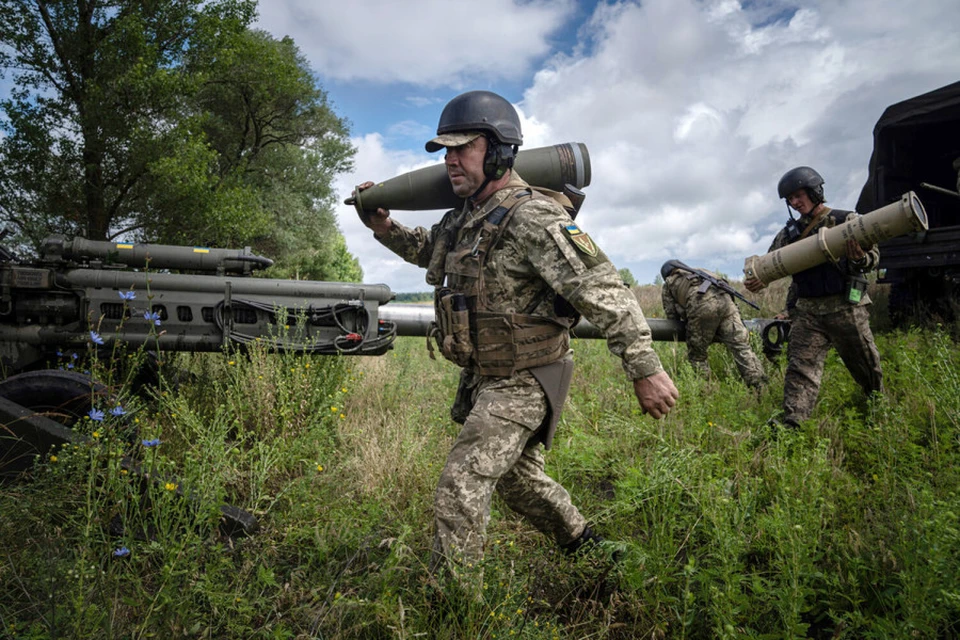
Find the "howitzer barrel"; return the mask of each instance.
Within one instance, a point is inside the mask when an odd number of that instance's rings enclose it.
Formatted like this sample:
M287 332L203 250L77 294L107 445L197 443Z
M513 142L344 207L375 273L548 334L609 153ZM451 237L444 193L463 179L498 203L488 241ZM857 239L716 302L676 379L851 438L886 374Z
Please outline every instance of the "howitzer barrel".
M865 248L885 240L929 228L927 216L921 201L913 191L904 194L899 201L862 215L853 220L830 228L822 227L818 233L761 256L752 256L746 259L743 272L747 278L756 278L767 284L775 280L812 268L829 260L834 261L845 256L845 244L848 239L855 239Z
M432 305L402 304L391 303L383 306L379 309L380 319L395 323L397 328L397 336L422 337L427 335L430 325L434 321L435 313ZM653 339L660 341L685 340L685 330L682 323L664 319L648 318L647 321L650 326ZM589 339L604 339L605 337L596 326L585 320L581 320L571 331L571 335L576 338Z
M248 273L253 270L267 268L273 264L272 260L251 253L249 246L241 250L168 245L95 241L77 237L69 240L60 236L52 236L45 239L41 249L42 258L48 261L61 259L71 261L89 262L95 260L110 264L122 264L133 268L171 269L229 273Z
M364 211L374 211L379 208L402 210L426 210L460 208L464 200L454 194L443 163L403 174L377 184L346 200L344 204L353 205ZM562 192L568 184L579 190L591 182L591 167L587 147L582 143L565 143L552 146L519 151L515 166L518 174L531 185Z

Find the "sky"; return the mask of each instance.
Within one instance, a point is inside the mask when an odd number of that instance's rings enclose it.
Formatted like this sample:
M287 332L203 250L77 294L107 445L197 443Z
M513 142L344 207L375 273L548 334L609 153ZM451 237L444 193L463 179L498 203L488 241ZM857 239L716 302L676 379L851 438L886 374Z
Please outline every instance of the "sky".
M433 136L444 104L462 91L491 90L511 101L522 118L524 149L580 141L590 150L592 181L577 221L619 268L628 268L640 284L653 282L663 261L674 258L740 279L746 257L763 253L788 216L786 206L777 196L776 183L787 170L799 165L813 166L824 178L828 205L852 210L867 176L874 124L888 105L960 80L960 2L950 0L835 0L815 1L659 0L606 2L562 0L262 0L258 26L277 37L291 36L312 66L336 113L350 122L352 143L356 146L355 169L336 180L341 202L359 182L381 180L442 161L442 154L428 154L422 145ZM350 206L340 205L336 212L349 249L360 260L366 283L386 283L396 292L428 291L423 270L404 262L373 239ZM391 216L408 227L432 225L443 212L394 211Z

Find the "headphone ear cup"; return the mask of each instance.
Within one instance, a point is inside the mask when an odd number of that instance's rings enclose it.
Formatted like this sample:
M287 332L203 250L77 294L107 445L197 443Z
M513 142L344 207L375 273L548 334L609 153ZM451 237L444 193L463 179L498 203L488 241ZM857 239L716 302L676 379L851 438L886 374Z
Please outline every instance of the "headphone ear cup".
M515 159L515 146L507 144L491 144L488 148L484 161L484 174L487 178L494 179L499 179L505 174L507 170L513 167Z

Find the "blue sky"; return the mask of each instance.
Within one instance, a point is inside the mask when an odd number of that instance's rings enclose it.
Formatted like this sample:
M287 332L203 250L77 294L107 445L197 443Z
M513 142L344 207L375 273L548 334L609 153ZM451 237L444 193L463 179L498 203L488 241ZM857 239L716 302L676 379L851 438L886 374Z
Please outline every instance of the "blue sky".
M322 0L271 0L261 2L259 26L278 36L293 36L340 115L350 120L357 152L355 172L337 179L342 199L362 180L381 180L440 160L422 150L446 101L464 90L489 89L509 98L523 117L525 148L571 141L585 142L590 151L594 178L578 221L619 267L628 267L640 282L651 282L663 261L673 257L740 278L745 257L763 252L787 215L775 192L779 176L795 165L811 165L824 175L828 201L838 208L852 208L866 177L873 125L887 105L960 79L960 5L954 0L847 0L788 2L777 0L646 0L642 2L575 2L571 0L416 0L355 0L345 3ZM337 211L350 250L361 260L367 282L384 282L396 291L427 291L422 270L406 264L375 242L348 206ZM432 224L441 212L393 212L394 218L409 226Z

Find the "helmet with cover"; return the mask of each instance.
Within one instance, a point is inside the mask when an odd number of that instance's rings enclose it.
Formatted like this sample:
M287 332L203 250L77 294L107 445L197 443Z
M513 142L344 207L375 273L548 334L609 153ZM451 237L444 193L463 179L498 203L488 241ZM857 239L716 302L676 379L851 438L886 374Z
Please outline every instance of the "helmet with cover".
M522 145L522 136L519 116L513 106L503 97L488 91L471 91L459 95L449 101L441 113L436 137L426 143L425 147L428 152L434 152L443 148L465 144L482 135L486 137L488 142L483 172L487 178L498 179L513 165L518 146Z

